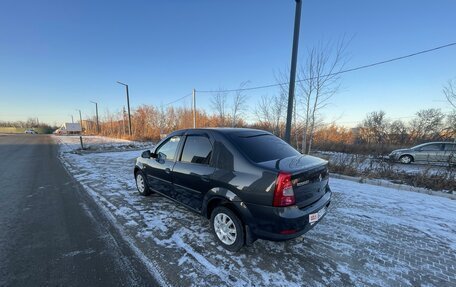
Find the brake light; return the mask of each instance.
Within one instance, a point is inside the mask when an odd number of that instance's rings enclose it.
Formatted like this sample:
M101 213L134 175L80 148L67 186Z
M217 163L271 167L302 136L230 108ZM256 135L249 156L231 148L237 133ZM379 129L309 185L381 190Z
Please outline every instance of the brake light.
M276 185L274 193L273 206L277 207L281 207L288 206L295 204L295 199L291 178L291 174L280 172L278 176L276 181Z

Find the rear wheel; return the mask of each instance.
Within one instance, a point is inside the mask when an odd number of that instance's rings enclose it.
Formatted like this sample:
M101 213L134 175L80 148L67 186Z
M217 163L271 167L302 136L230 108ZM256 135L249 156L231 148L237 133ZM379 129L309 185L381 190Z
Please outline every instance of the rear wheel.
M222 246L226 249L230 251L235 252L239 250L243 247L245 243L245 239L243 226L242 222L234 212L227 208L223 206L219 206L214 209L211 215L211 227L214 234L217 239Z
M406 164L410 164L413 160L413 158L409 155L404 155L400 157L399 160L401 163Z
M135 176L137 189L140 194L144 196L147 196L151 194L151 192L150 190L143 174L141 171L138 171Z

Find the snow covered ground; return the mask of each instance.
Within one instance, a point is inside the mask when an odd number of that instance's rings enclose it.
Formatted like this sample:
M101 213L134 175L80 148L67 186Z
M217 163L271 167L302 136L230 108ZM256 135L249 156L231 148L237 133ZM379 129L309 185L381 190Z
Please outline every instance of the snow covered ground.
M230 253L218 245L210 232L209 223L206 219L158 195L143 198L136 191L133 175L134 160L141 151L132 151L76 154L71 152L71 144L62 144L61 159L68 170L85 188L119 230L126 240L163 283L174 286L186 285L201 286L356 286L420 286L456 286L456 201L429 195L391 189L335 179L329 181L334 194L332 204L325 218L312 230L298 239L279 243L260 240L236 253Z
M82 136L83 141L84 151L82 152L112 151L116 151L136 149L146 149L146 147L149 147L153 144L149 142L139 142L120 139L111 138L100 136ZM70 152L75 151L81 152L80 137L76 135L53 135L54 139L61 145L61 150Z

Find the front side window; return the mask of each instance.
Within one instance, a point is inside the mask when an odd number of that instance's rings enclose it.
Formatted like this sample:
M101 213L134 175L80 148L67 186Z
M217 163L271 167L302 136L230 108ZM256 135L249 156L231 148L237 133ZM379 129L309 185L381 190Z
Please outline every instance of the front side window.
M180 141L181 136L173 136L166 142L157 149L156 154L161 154L162 159L171 161L175 159L176 152Z
M203 136L187 136L183 150L181 160L183 162L203 164L209 164L211 159L212 151L212 146L208 138Z

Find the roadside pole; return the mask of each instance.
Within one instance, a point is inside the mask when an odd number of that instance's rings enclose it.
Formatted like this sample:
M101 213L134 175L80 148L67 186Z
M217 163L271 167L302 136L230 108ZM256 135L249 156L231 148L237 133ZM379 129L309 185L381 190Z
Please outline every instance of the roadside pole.
M194 88L192 92L193 109L193 128L196 128L196 91Z
M81 111L79 108L78 112L79 110L80 120L81 134L83 132L83 128L82 117Z
M96 122L97 132L99 135L100 131L99 124L98 107L98 103L93 101L90 101L90 102L95 104L96 110Z
M295 0L296 2L295 19L294 28L293 43L291 64L290 75L289 93L288 102L285 136L284 140L288 143L291 143L291 129L293 108L295 88L296 71L298 50L301 14L302 0Z
M119 81L117 81L117 83L122 85L125 86L126 90L127 103L128 113L128 119L129 131L129 135L132 136L132 132L131 117L130 108L129 93L129 89L128 84L123 83Z
M83 141L82 136L79 137L80 140L81 150L84 150Z

